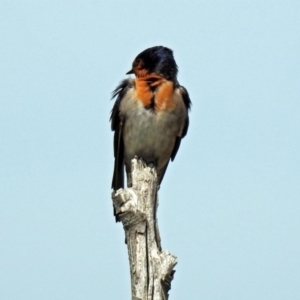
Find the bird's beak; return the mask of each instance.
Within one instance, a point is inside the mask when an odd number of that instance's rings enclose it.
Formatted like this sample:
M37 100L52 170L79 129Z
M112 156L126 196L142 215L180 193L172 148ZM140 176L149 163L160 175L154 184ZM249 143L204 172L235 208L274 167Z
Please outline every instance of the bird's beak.
M132 68L131 70L126 73L126 75L133 74L134 74L134 72Z

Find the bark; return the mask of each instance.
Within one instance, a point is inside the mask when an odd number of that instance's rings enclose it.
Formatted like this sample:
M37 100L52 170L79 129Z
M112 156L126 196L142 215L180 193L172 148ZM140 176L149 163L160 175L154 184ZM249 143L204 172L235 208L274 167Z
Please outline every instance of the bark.
M167 252L161 250L160 239L156 216L158 204L157 188L158 188L156 169L149 167L141 160L134 158L132 161L132 188L120 189L116 192L113 192L112 197L115 209L122 222L124 227L129 257L131 278L132 300L164 300L168 299L168 294L175 271L173 269L177 262L176 257Z

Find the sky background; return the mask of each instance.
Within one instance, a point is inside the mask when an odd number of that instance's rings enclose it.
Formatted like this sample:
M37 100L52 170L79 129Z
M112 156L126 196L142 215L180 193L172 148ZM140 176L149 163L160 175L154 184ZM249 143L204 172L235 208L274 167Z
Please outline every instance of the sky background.
M172 48L179 68L179 82L188 89L193 104L190 116L190 127L174 162L170 164L160 191L159 224L163 248L179 258L169 300L300 300L300 1L294 1L18 1L1 1L0 5L0 296L2 300L108 300L130 299L130 275L123 228L114 222L110 189L113 164L112 135L108 118L112 107L111 92L126 75L136 54L149 47L163 45Z

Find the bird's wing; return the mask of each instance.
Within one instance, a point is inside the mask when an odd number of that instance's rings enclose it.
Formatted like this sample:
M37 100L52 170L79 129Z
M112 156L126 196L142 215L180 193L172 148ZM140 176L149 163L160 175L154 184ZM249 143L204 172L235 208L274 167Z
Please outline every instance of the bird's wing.
M174 160L181 143L182 138L184 138L187 133L189 124L189 120L188 111L190 109L191 105L191 101L187 90L183 86L179 86L180 94L181 92L182 99L185 105L186 109L186 117L181 135L176 137L176 138L173 150L170 158L172 162ZM169 163L169 160L168 162L161 173L159 180L159 184L161 184L162 181L167 168Z
M125 119L124 121L120 114L120 104L127 92L133 85L133 81L131 79L127 79L122 81L112 93L112 98L117 98L111 112L111 116L110 118L111 124L111 128L114 132L114 154L115 160L113 177L112 182L112 187L115 191L121 188L124 188L124 144L122 134Z
M189 125L189 121L188 110L189 110L191 106L191 101L188 92L185 87L181 86L179 86L180 94L181 92L182 99L185 105L187 113L186 115L186 119L185 119L183 128L181 136L177 136L173 150L171 156L171 161L173 161L174 160L178 150L180 146L181 140L186 136L188 129Z

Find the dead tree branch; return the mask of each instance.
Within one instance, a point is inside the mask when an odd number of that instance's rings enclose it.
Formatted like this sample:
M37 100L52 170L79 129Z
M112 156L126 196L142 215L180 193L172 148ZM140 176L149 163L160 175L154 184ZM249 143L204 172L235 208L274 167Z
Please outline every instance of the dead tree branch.
M177 262L176 257L167 252L161 250L159 233L156 216L158 204L157 187L157 176L155 168L150 168L141 160L134 158L132 161L132 188L120 189L112 194L113 203L117 213L122 221L125 233L129 256L131 278L132 300L164 300L168 299L168 294L175 271L173 269Z

